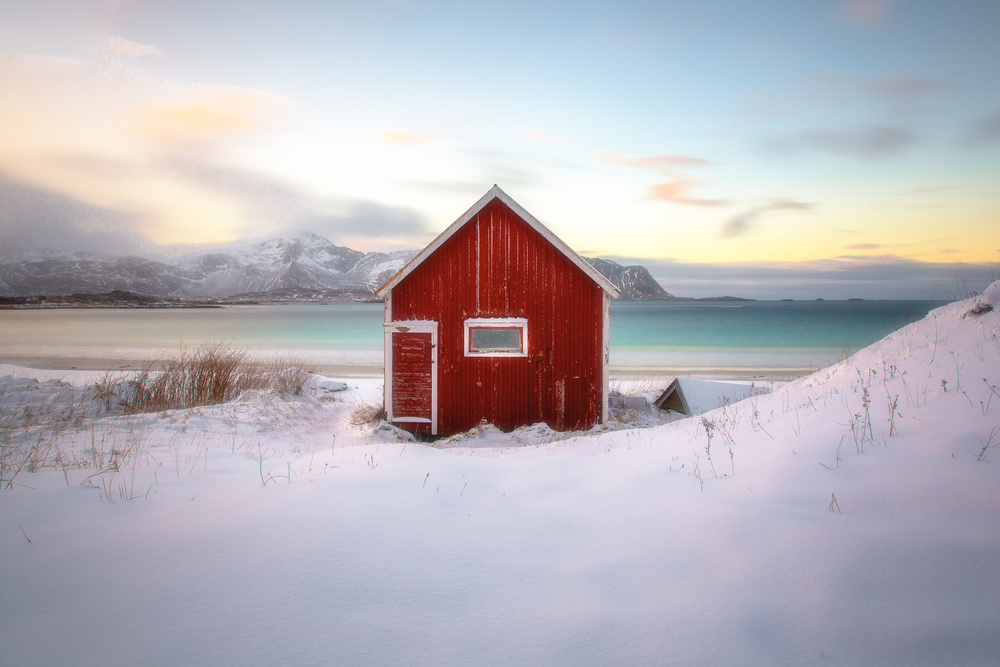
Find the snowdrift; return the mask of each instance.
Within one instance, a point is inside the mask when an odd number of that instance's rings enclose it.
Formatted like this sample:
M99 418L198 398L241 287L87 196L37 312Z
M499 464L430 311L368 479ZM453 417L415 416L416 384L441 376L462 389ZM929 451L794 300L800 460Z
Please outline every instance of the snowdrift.
M226 405L127 417L93 415L82 406L94 376L0 368L6 449L39 446L36 464L24 468L0 494L0 580L6 605L0 636L4 664L214 664L218 662L316 664L757 664L891 665L994 664L1000 652L1000 569L1000 283L983 294L939 309L832 367L745 401L655 428L597 431L569 437L538 426L507 434L485 427L442 448L397 440L394 430L352 421L352 413L380 400L376 382L355 382L345 391L311 391L288 399L257 391Z

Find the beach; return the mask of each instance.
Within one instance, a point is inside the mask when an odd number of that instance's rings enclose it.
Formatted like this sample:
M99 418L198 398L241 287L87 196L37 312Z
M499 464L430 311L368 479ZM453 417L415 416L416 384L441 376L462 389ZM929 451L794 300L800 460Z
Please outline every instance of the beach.
M206 344L224 343L260 359L283 359L332 377L381 377L383 364L382 304L278 304L202 309L157 310L141 309L49 309L0 311L0 361L37 368L104 370L137 369L150 362L177 357ZM653 376L755 381L787 381L830 365L908 322L924 316L935 304L931 302L625 302L612 304L609 368L613 378Z
M786 382L808 374L816 369L749 368L683 367L676 368L624 367L610 366L610 376L612 380L624 380L644 378L668 379L675 377L715 380ZM154 368L159 367L158 361L171 357L165 350L161 355L150 357L82 356L38 355L34 356L24 355L0 354L0 364L8 364L28 368L55 370L108 371L113 372L138 370L148 365ZM305 367L316 373L330 377L343 378L383 378L382 364L336 364L310 363L308 357L293 357Z

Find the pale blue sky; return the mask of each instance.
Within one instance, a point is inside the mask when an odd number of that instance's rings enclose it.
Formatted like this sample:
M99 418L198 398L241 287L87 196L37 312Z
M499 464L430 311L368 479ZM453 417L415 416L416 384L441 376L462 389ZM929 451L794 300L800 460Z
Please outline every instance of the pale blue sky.
M39 0L7 3L0 10L0 143L0 176L6 211L0 213L0 242L37 244L39 228L82 248L91 239L118 238L122 250L154 251L157 244L204 243L304 227L361 250L422 246L496 183L581 253L643 260L670 291L697 296L718 291L764 297L799 289L798 272L825 267L867 278L846 294L833 280L809 282L812 296L928 296L959 275L980 289L1000 262L1000 3L837 0L818 2L451 3L433 2L76 2ZM687 282L702 265L707 282Z

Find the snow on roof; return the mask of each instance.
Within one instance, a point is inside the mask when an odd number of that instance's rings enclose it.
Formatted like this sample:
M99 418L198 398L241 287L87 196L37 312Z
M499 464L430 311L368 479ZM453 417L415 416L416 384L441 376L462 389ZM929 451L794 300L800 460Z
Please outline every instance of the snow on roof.
M672 410L690 416L701 414L720 407L741 401L753 395L763 393L757 386L743 384L675 378L654 403L656 408Z
M395 275L375 292L376 296L383 297L467 223L472 219L489 203L494 199L498 199L506 205L517 215L561 252L572 262L614 298L620 294L619 290L585 260L516 202L495 184L480 200L429 244Z

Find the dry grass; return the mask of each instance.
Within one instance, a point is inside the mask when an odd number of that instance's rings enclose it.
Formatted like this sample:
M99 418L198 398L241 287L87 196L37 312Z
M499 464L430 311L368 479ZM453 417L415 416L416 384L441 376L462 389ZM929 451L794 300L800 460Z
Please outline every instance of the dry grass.
M61 461L62 454L59 444L63 435L71 425L81 425L86 412L86 399L67 385L57 382L40 383L36 380L14 380L12 383L0 385L0 489L11 489L18 474L23 471L33 472L52 463Z
M246 390L272 390L282 395L297 395L301 393L309 374L290 361L267 362L250 359L246 350L231 347L221 342L202 346L192 354L182 353L181 357L160 362L148 362L133 379L108 378L98 385L98 399L110 408L112 399L117 398L120 410L127 413L154 412L224 403L235 399Z
M358 405L351 413L349 417L350 424L356 427L374 430L381 421L387 419L387 413L383 403L369 403L361 401Z
M221 343L207 345L174 359L147 363L137 374L109 373L84 390L56 381L16 380L0 385L0 489L12 489L20 473L46 467L69 468L91 467L101 472L116 472L140 450L144 436L131 417L121 420L118 416L227 403L249 389L271 391L283 396L300 395L304 390L310 374L293 360L261 361L250 359L247 352ZM86 431L85 421L89 421L91 446L78 452L75 448L65 451L64 435ZM113 418L99 422L101 416ZM105 489L108 500L113 495Z

